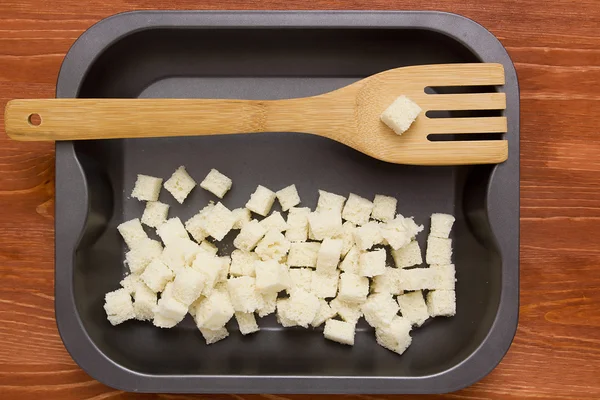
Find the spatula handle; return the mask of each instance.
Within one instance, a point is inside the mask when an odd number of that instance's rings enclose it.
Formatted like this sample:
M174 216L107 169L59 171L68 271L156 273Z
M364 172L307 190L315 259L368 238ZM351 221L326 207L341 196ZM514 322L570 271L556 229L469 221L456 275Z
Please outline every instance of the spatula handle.
M216 100L191 99L35 99L30 100L13 100L8 103L5 110L5 124L7 134L13 139L27 141L52 140L73 140L175 136L260 132L266 130L267 103L276 103L272 101Z

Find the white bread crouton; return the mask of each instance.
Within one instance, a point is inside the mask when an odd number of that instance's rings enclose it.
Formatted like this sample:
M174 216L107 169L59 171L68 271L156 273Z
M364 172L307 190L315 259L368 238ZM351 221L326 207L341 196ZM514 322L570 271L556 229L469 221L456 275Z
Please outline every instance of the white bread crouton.
M397 268L405 268L410 267L415 265L419 265L423 262L421 252L419 245L417 241L412 241L405 246L391 252L394 260L394 262Z
M262 304L262 299L260 295L256 290L255 278L244 276L227 279L227 287L233 307L236 312L245 312L247 313L256 311Z
M136 319L141 321L152 320L154 317L154 310L157 305L157 295L149 288L144 284L141 281L140 284L136 285L135 291L133 295L134 299L133 305Z
M105 294L105 300L104 309L106 313L108 321L113 325L117 325L128 320L135 318L135 313L131 297L127 290L122 288Z
M150 201L146 203L146 205L141 220L142 223L150 227L156 228L165 222L166 222L168 214L169 209L169 205L158 201Z
M277 299L278 293L274 292L272 293L265 293L261 294L260 298L260 302L259 306L256 311L261 318L271 314L275 312L277 305Z
M245 335L259 331L260 329L257 324L255 317L253 313L242 313L236 312L235 316L241 335Z
M456 274L455 267L452 263L447 265L431 265L430 268L434 271L433 276L433 289L440 290L455 290L455 284L456 280L455 275Z
M320 307L315 317L311 323L311 326L315 327L315 328L323 324L327 320L334 317L336 313L329 305L324 299L319 299Z
M173 326L177 325L178 321L170 319L159 314L154 314L154 316L152 322L154 326L165 329L175 327Z
M318 252L316 268L319 273L324 274L330 274L336 271L339 262L343 245L343 241L340 239L325 238L321 244Z
M332 210L341 215L342 211L346 198L342 196L322 190L319 190L319 197L316 209L316 211L328 211Z
M234 315L234 309L227 292L222 290L214 290L210 296L200 301L195 310L195 320L198 327L206 329L215 330L219 329L224 326Z
M159 195L163 179L146 175L138 174L136 182L133 190L130 196L141 201L146 201L153 202L158 200Z
M338 270L334 270L333 272L329 273L322 273L318 271L313 271L311 279L311 292L319 298L331 298L336 296L338 288L339 276L340 274Z
M287 265L294 267L308 267L315 268L320 247L321 247L321 243L311 242L295 242L290 244L290 248L287 261Z
M360 254L359 259L359 275L370 277L381 275L385 272L386 252L384 249L377 249L372 251L368 251Z
M130 274L126 276L120 281L120 283L121 287L125 289L129 294L133 296L138 285L143 283L139 277L139 275Z
M182 204L189 194L193 189L196 185L196 183L190 176L187 172L184 166L180 166L164 184L165 189L170 192L173 197L181 204Z
M267 232L263 226L256 220L252 220L244 225L240 232L234 240L233 244L236 248L247 251L252 251L257 244L263 237Z
M187 306L191 304L197 299L199 298L204 288L205 282L205 276L199 271L193 268L187 267L178 272L173 282L172 294L175 299Z
M338 316L347 322L355 323L361 318L363 314L360 308L362 304L358 303L348 303L343 301L336 297L329 303L331 308L335 311Z
M286 211L293 207L294 207L300 203L300 198L297 191L296 187L293 183L292 185L286 187L276 192L276 196L278 200L281 205L281 210Z
M186 229L193 238L199 243L203 241L208 235L204 228L206 219L211 210L214 208L214 204L210 203L201 210L196 214L186 221L185 226Z
M350 273L345 272L340 275L338 298L342 301L349 303L362 303L366 300L369 293L369 278Z
M207 240L205 240L201 242L199 246L199 250L198 254L203 253L211 255L216 255L218 251L218 248Z
M169 320L175 322L175 324L179 323L185 316L188 312L188 306L182 303L175 299L172 290L174 284L170 283L161 294L161 296L154 311L155 317L160 316Z
M433 290L428 292L427 297L427 306L428 312L431 317L443 316L448 317L452 316L456 314L456 298L455 291L451 290Z
M202 227L206 233L217 241L221 241L233 227L235 222L235 218L233 214L229 209L219 202L207 214Z
M185 227L181 221L178 217L174 217L169 219L158 227L156 230L157 234L161 239L165 245L169 244L173 241L180 239L189 239L189 236Z
M272 259L278 261L287 255L290 248L290 242L286 239L282 233L275 230L268 231L257 245L255 251L263 261Z
M399 307L397 303L389 293L376 293L369 296L364 304L362 304L361 309L366 320L372 327L376 328L389 325L397 314L399 310Z
M376 195L373 202L373 209L371 214L371 218L383 222L387 222L393 220L396 213L397 199L393 197L382 195Z
M309 238L311 233L312 235L311 239L318 240L322 240L329 237L330 238L342 234L342 219L339 213L334 210L325 210L323 211L317 211L313 212L308 215L309 231Z
M292 292L289 298L289 303L286 311L284 314L285 318L300 326L307 328L309 324L313 321L320 308L320 303L318 298L313 294L300 289L299 289Z
M356 227L352 222L347 221L342 224L342 232L338 235L332 238L337 239L342 239L343 243L341 254L341 256L343 259L346 255L355 244L354 234Z
M438 213L433 213L431 216L431 221L430 236L442 238L448 238L453 225L455 221L454 216L448 214Z
M399 249L407 245L411 240L413 236L409 229L406 225L406 219L399 215L398 217L386 223L381 225L380 231L383 238L392 249L395 250Z
M226 176L215 169L211 169L211 170L200 184L200 187L212 193L219 198L222 199L226 193L226 192L230 190L232 186L232 180Z
M272 230L276 230L280 232L284 232L288 229L288 225L284 219L279 212L273 212L272 214L262 220L260 223L267 231Z
M140 276L140 279L151 289L155 292L159 292L163 291L167 283L171 281L174 277L173 273L159 258L155 258L155 259L151 261Z
M324 335L325 338L342 344L354 346L355 327L355 324L348 322L341 321L332 319L330 319L325 322Z
M117 228L118 232L120 233L129 249L133 249L137 244L144 241L144 239L149 239L141 224L139 219L137 218L121 223Z
M428 310L423 295L422 291L415 291L398 296L397 301L403 318L409 321L413 325L419 327L429 318Z
M393 295L398 295L403 293L403 290L400 289L400 270L396 268L386 267L384 274L373 277L373 283L371 288L374 293L389 293Z
M381 121L394 131L398 135L400 135L409 129L410 127L422 110L418 105L406 96L402 95L397 98L389 107L384 110L380 117Z
M404 318L396 316L392 322L392 323L387 326L378 327L376 330L376 340L379 345L398 354L403 354L410 345L412 341L410 334L412 327L410 322Z
M131 273L137 275L141 274L150 262L155 258L160 257L163 250L161 243L155 240L148 238L146 238L139 241L136 246L125 254L125 259Z
M359 263L358 265L360 253L356 246L353 246L346 255L343 260L340 264L339 267L342 271L350 273L359 274Z
M312 273L314 272L308 268L290 268L289 271L291 282L290 288L288 289L288 293L294 290L299 288L307 291L311 291Z
M376 244L382 243L383 239L380 223L374 221L370 221L365 224L354 229L354 241L358 250L364 251L370 249Z
M237 249L232 252L231 257L231 265L229 271L231 275L236 276L248 276L255 277L255 262L259 260L259 258L257 254L253 252L249 252L242 250Z
M452 240L450 239L440 238L429 236L427 241L426 258L426 263L431 265L435 264L444 265L451 264L452 248Z
M255 279L256 290L261 293L272 292L279 292L287 289L291 286L291 281L288 269L286 265L280 263L275 260L269 260L265 261L255 261L255 267L256 281Z
M242 229L245 224L251 221L251 211L246 208L238 208L233 210L232 211L233 215L235 219L235 221L232 229Z
M276 313L278 323L284 327L288 327L297 326L298 324L290 318L290 306L291 302L289 298L280 298L276 300L276 305L277 315Z
M373 203L370 201L359 196L355 194L351 193L343 209L342 216L343 220L349 221L355 224L360 226L366 224L369 220L373 207Z
M204 338L207 345L213 344L228 337L229 333L225 327L222 327L216 330L212 330L204 328L199 329L201 333Z
M255 213L264 217L268 215L274 202L276 198L276 194L274 192L263 186L259 185L248 201L245 206L247 208L251 211Z
M403 269L399 270L400 278L400 289L406 291L411 291L427 289L432 289L434 286L434 281L435 271L431 268L415 268L413 269Z
M288 226L286 233L286 237L289 241L294 242L305 242L308 237L308 216L310 213L310 208L298 208L294 207L289 210L287 222Z
M219 257L205 253L199 253L196 257L192 264L192 268L202 274L204 282L201 294L205 296L210 296L219 279L223 262Z

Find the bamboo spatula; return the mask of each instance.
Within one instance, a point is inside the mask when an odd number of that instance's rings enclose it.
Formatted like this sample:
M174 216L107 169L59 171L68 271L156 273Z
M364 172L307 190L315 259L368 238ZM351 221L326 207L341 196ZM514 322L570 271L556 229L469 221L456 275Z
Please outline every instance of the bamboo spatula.
M161 137L266 132L302 132L328 137L375 158L392 163L430 165L485 164L505 161L508 156L507 140L432 141L427 137L433 134L500 133L507 131L506 117L448 118L429 118L424 113L431 110L500 110L506 107L505 94L500 92L465 94L425 94L425 87L456 86L484 86L504 84L504 70L501 64L480 63L413 66L389 70L366 78L343 88L312 97L278 100L143 99L60 99L14 100L7 104L5 112L6 133L12 138L23 141ZM381 114L399 95L406 95L424 109L407 132L399 137L379 119Z

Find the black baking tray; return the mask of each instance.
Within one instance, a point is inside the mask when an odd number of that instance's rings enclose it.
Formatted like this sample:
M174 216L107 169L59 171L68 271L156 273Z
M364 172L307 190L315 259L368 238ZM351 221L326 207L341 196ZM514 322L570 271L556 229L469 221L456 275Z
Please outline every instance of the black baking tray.
M504 65L506 85L492 89L506 92L507 104L509 159L498 166L419 167L383 163L330 140L311 135L284 133L198 137L57 142L56 147L56 316L60 335L72 358L94 378L112 387L139 392L324 393L427 393L455 391L479 380L496 366L510 346L518 322L519 242L519 99L516 72L505 49L491 33L466 17L438 12L160 12L122 13L99 22L82 35L68 52L60 72L56 92L58 98L224 98L273 99L314 95L335 89L380 71L401 66L439 63L492 62ZM457 216L453 234L457 277L457 316L433 319L412 333L413 344L402 357L377 345L371 328L360 323L354 348L324 340L319 331L280 327L272 316L259 320L262 332L243 338L230 323L230 338L207 347L189 316L175 329L163 330L134 320L115 327L108 323L102 307L104 293L116 289L126 270L123 264L124 247L115 227L121 222L141 215L143 204L129 198L137 172L167 178L181 164L199 181L213 167L232 177L234 184L224 203L231 208L242 206L259 183L275 190L295 182L305 205L315 207L318 188L345 195L351 192L367 197L380 193L399 198L399 211L428 227L431 212L448 212ZM178 204L163 190L161 200L171 204L171 214L186 219L213 198L205 191L196 188L183 206ZM229 236L220 252L231 251Z

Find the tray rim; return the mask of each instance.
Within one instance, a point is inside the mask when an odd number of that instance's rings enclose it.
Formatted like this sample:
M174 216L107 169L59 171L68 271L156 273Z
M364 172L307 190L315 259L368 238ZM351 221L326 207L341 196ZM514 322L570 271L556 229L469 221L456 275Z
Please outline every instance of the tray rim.
M79 86L89 67L106 47L128 35L144 30L162 28L258 28L289 29L293 28L420 29L435 31L457 40L485 61L502 63L505 69L506 84L509 154L508 161L495 167L489 183L486 205L490 224L502 257L502 280L500 301L495 319L485 339L473 353L460 363L438 374L419 377L331 376L178 375L155 375L140 373L117 364L103 354L87 335L76 309L72 283L74 256L87 216L88 197L87 182L74 150L73 142L56 142L55 262L55 280L55 311L58 330L65 347L75 362L92 377L107 385L121 390L141 392L199 393L439 393L455 391L475 383L493 370L509 349L517 329L519 301L519 184L519 90L515 68L506 50L494 35L476 22L458 14L434 11L133 11L113 15L96 23L82 34L70 48L62 64L57 81L56 97L77 97ZM82 198L80 202L59 201L64 198Z

